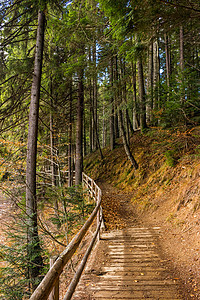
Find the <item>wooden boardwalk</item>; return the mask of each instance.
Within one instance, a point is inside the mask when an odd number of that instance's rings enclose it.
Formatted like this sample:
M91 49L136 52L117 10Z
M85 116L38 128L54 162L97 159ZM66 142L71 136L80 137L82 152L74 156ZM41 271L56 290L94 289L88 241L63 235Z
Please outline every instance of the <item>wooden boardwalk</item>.
M169 299L174 300L183 299L179 292L179 285L177 281L169 271L166 266L166 262L160 257L159 248L157 242L157 237L159 234L159 228L156 227L151 229L140 227L133 227L107 233L103 233L101 236L102 239L93 253L90 259L88 266L85 271L73 297L74 300L81 299L79 300L88 299L104 300L113 299L113 300L122 299ZM103 262L98 261L98 248L100 247L103 242L107 255Z

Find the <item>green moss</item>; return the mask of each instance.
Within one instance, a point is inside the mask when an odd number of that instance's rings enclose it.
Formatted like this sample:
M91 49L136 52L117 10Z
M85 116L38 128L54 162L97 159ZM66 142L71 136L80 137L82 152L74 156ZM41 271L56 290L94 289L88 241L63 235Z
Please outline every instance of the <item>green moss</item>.
M167 165L171 167L174 167L176 165L177 161L175 157L176 151L174 150L170 150L166 151L164 155L165 155Z

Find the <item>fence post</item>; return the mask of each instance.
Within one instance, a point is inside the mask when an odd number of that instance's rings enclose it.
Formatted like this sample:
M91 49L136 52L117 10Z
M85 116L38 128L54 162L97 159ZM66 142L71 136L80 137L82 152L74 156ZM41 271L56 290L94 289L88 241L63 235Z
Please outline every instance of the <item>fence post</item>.
M98 198L97 187L95 183L95 196L96 202L98 202Z
M52 290L52 291L49 296L49 300L59 300L59 277L55 284ZM57 258L57 256L54 256L50 258L50 270L56 260Z
M93 199L94 193L94 188L93 179L91 182L91 187L92 197ZM96 199L95 200L96 202Z
M98 212L97 215L97 228L98 228L100 221L101 216L100 213L100 208L102 207L100 207ZM97 199L96 198L97 203L99 203L101 199L99 198L101 197L100 194L100 190L98 187L97 192L98 192ZM98 238L98 242L100 239L100 230L99 230L97 238ZM95 188L96 190L96 185Z

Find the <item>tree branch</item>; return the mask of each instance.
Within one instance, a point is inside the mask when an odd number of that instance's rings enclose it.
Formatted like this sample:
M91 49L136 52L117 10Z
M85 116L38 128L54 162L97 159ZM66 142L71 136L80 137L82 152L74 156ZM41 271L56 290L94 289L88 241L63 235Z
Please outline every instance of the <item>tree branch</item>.
M194 11L200 13L200 9L197 9L193 7L187 6L180 4L169 2L165 0L159 0L162 2L167 5L172 5L170 6L184 8L185 9Z

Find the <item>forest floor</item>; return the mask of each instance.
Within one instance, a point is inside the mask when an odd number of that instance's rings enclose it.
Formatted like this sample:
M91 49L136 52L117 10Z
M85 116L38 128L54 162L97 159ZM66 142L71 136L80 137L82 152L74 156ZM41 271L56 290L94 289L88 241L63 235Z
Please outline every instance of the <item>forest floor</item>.
M126 211L130 212L128 218L128 224L135 221L146 226L157 226L161 227L161 235L159 242L163 254L169 262L177 277L182 280L186 292L190 294L184 299L200 299L200 206L199 202L200 192L200 165L199 161L200 135L200 128L195 128L188 132L157 130L151 130L145 134L135 133L130 142L131 149L139 165L139 169L135 172L126 156L121 140L118 140L118 144L114 150L110 151L108 147L102 150L105 156L104 161L101 161L97 152L87 158L85 163L86 167L85 171L88 175L97 180L101 187L101 182L106 182L112 185L115 194L119 195L119 200L125 198L120 195L124 194L131 199L128 207L122 202L120 206L117 201L109 200L112 188L107 185L105 192L108 196L106 202L109 201L107 205L103 205L104 217L109 219L105 223L108 230L117 229L121 227L120 223L122 224L127 222L123 218L120 220L119 216L121 211L123 215ZM111 209L111 205L116 206Z

